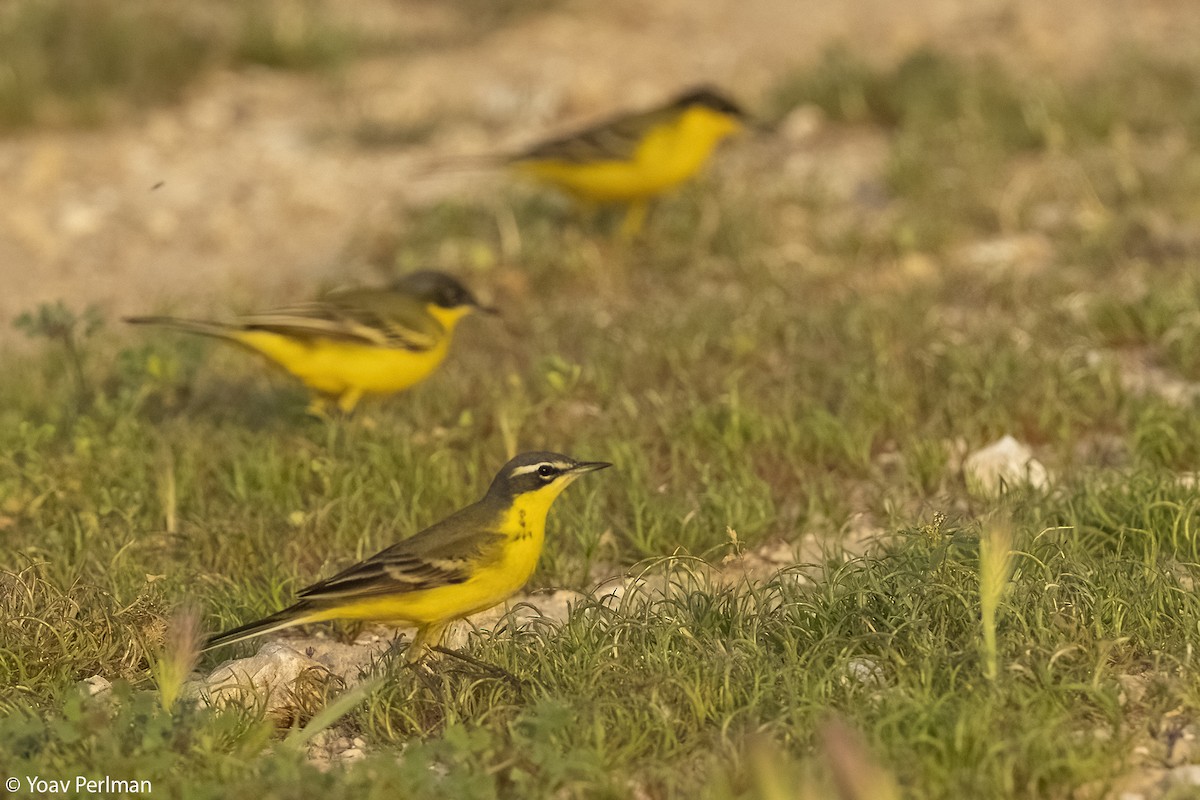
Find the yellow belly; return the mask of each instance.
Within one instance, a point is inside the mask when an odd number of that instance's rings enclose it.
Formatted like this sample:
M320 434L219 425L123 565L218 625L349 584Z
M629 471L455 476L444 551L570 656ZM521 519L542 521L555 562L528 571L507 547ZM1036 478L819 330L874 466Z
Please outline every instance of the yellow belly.
M535 178L554 185L582 199L599 203L613 203L630 202L658 195L687 179L694 172L673 172L656 165L625 161L609 161L580 164L562 161L536 161L523 165L522 169Z
M355 344L325 339L301 340L263 331L242 331L233 338L240 343L264 355L298 378L311 389L324 394L337 395L350 391L372 394L389 394L402 391L426 379L440 364L446 355L447 345L445 339L429 350L416 352L407 350Z
M304 619L306 623L337 619L349 619L422 625L461 618L498 605L518 592L525 584L536 566L541 550L541 537L531 535L509 542L501 561L481 568L464 583L392 595L384 595L348 600L345 604L318 611Z
M577 162L555 159L534 159L518 162L517 167L532 177L554 185L583 199L601 203L630 203L660 195L696 174L706 163L721 140L736 130L738 122L703 109L691 109L672 122L661 124L648 131L628 160Z
M342 604L318 610L303 619L304 623L338 619L350 619L423 625L460 618L491 608L516 594L526 583L536 567L543 548L546 518L550 505L566 484L557 484L517 499L498 522L496 530L507 536L507 541L475 565L471 577L463 583L395 594L346 599Z

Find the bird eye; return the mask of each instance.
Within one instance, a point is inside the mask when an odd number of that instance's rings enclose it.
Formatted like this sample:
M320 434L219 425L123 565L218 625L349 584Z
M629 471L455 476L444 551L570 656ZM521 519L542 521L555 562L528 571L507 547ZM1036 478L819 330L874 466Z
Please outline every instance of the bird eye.
M555 474L555 470L550 464L544 464L538 467L537 474L543 478L549 478Z

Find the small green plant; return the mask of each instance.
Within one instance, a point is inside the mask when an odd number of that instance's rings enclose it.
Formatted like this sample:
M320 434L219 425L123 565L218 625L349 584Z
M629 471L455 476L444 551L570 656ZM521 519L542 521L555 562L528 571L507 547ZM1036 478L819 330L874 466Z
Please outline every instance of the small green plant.
M43 303L33 311L24 312L17 317L14 325L32 338L46 338L62 346L71 377L75 386L77 400L81 408L89 402L92 392L85 370L86 344L103 325L103 316L98 307L89 305L80 315L69 308L60 300L52 304Z
M333 21L327 0L220 0L192 6L149 0L12 0L0 7L0 131L39 125L93 125L107 122L138 108L178 102L198 78L215 69L251 64L290 70L312 70L336 67L356 52L356 37L349 29Z
M350 31L332 23L322 0L253 0L242 7L237 40L234 44L233 55L236 62L260 65L278 69L305 70L336 67L347 59L353 50L353 40Z
M140 0L123 4L114 0L15 0L0 9L0 129L22 127L38 123L73 124L102 122L129 105L149 105L177 100L191 80L211 63L214 52L213 41L189 10Z

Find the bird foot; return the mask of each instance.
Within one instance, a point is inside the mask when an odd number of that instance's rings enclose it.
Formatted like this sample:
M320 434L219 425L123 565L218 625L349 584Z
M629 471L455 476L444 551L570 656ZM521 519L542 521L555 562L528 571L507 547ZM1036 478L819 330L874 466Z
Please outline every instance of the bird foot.
M505 680L516 689L523 689L524 681L502 667L480 660L461 652L438 645L430 649L440 654L453 658L473 667L483 673L491 677Z

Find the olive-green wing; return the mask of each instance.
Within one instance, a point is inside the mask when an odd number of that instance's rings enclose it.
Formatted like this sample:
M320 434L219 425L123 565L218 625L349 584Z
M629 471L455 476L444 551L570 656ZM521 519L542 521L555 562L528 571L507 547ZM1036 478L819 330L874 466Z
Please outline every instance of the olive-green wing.
M541 143L516 156L512 161L557 160L579 163L598 161L622 161L632 159L638 146L652 129L664 123L672 121L682 112L675 105L617 117L570 135Z
M498 557L506 537L492 530L497 514L477 504L461 511L410 538L389 547L366 560L348 568L330 578L312 585L299 592L298 597L307 600L333 600L431 589L465 582L479 565Z
M351 289L332 292L313 302L240 318L237 326L244 330L262 330L302 339L331 339L383 347L420 351L435 346L444 332L439 323L429 314L421 301L387 289Z

